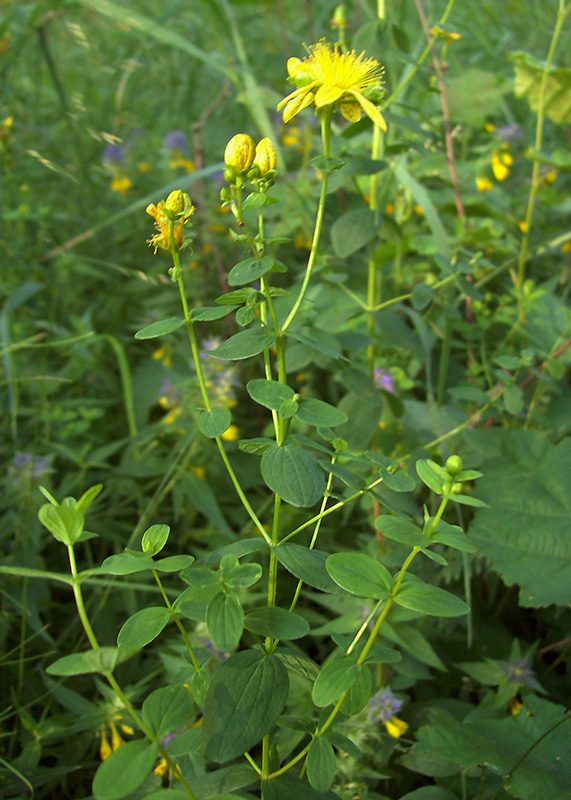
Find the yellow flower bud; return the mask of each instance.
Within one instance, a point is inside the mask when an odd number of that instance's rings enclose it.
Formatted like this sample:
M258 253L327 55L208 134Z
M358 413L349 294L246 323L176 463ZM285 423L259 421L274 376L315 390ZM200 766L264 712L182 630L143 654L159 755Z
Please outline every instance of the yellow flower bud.
M243 172L248 170L253 163L256 149L253 139L248 134L236 134L228 143L225 149L224 160L227 167L233 168L238 172Z
M265 138L260 141L256 147L255 152L254 164L258 167L260 177L264 177L269 171L275 170L277 163L276 151L272 142L269 138Z
M169 211L174 215L179 214L184 211L185 206L185 202L184 193L180 190L175 190L169 194L165 202L165 209Z

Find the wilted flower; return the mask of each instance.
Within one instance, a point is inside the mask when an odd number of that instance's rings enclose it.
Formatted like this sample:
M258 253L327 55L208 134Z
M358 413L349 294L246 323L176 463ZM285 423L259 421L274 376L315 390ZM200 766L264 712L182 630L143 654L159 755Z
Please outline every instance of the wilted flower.
M313 104L318 111L327 106L338 105L345 118L352 122L359 121L363 110L375 124L386 130L386 123L375 104L365 95L369 95L378 100L381 88L383 69L375 59L365 57L364 52L358 55L353 51L341 53L338 46L332 47L323 41L309 48L309 56L302 60L295 58L288 59L287 66L290 81L299 87L278 104L278 110L285 106L283 113L283 119L286 123L302 110Z

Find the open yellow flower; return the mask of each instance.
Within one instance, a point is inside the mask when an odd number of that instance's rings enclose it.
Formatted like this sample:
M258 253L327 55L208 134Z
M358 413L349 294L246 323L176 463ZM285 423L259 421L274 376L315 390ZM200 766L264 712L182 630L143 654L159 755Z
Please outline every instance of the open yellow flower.
M291 82L297 84L298 88L279 103L277 109L284 107L283 120L287 122L303 109L314 104L317 111L328 106L338 104L343 115L351 122L359 121L363 110L370 119L382 129L386 130L386 122L375 105L365 94L381 86L383 69L375 59L365 57L364 52L358 55L353 51L341 53L337 45L333 49L326 42L320 42L310 48L308 57L302 60L295 58L288 59L287 67Z

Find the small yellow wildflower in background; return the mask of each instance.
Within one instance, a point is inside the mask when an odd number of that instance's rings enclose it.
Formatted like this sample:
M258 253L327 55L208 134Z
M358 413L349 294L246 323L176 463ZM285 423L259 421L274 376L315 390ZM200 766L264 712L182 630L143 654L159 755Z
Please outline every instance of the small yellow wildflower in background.
M232 425L221 435L221 438L227 441L236 441L239 437L239 431L238 426Z
M475 180L478 193L479 192L484 192L489 191L493 189L493 185L489 178L480 176L476 176Z
M522 220L523 221L518 221L518 226L521 232L523 233L527 233L529 229L529 228L526 222Z
M132 181L128 177L124 175L122 176L116 175L113 179L111 183L111 190L116 191L122 195L126 195L129 190L133 185Z
M406 722L402 720L395 716L388 720L389 721L384 722L386 729L390 736L394 738L398 738L405 733L409 726Z
M287 122L304 109L313 104L317 110L337 104L345 118L352 122L359 121L363 110L371 120L383 130L387 128L385 121L375 104L365 95L369 93L378 97L382 81L383 69L375 59L365 57L364 52L358 55L353 51L341 53L337 45L332 47L323 41L309 48L309 56L302 60L295 58L288 59L287 65L290 81L298 86L296 90L283 99L277 106L278 111L285 106L283 113L283 121Z
M505 180L509 174L511 165L513 164L513 158L509 152L495 151L492 155L492 170L497 181L501 181Z
M184 157L176 155L171 158L169 162L169 166L171 169L184 168L187 173L191 173L195 170L195 166L193 161Z
M561 248L562 251L566 253L571 252L571 241L566 241L568 242L564 242Z
M176 245L178 248L182 247L184 240L184 226L189 218L194 212L195 208L191 203L189 195L178 190L169 194L164 204L161 200L158 205L150 204L146 207L146 212L155 219L155 228L159 231L148 242L150 246L155 246L155 253L158 247L169 248L169 238L170 222L174 218L174 226L173 230Z

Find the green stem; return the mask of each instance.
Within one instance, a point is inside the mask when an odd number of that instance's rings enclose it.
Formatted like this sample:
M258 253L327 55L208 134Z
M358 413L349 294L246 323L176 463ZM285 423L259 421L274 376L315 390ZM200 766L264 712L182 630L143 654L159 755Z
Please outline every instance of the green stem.
M194 653L193 648L186 631L174 609L165 591L157 571L152 568L152 573L158 586L171 617L177 626L189 653L193 666L196 672L199 672L200 666Z
M525 266L527 255L529 236L532 224L535 200L539 184L539 172L540 164L538 158L543 140L545 92L549 73L556 48L566 16L571 10L571 4L565 8L564 0L559 0L559 6L556 24L554 30L542 75L539 92L535 142L535 156L533 165L530 191L525 220L525 228L522 239L518 262L518 267L516 283L516 287L519 291L520 319L523 323L524 316L523 305L523 287L525 276Z
M313 237L311 250L309 256L305 274L299 294L281 329L281 333L284 334L290 326L301 306L308 288L312 272L314 267L319 245L322 228L327 189L328 177L329 174L327 170L323 172L320 196ZM328 106L324 111L322 117L322 133L324 156L328 157L330 153L331 131L331 122L333 106Z
M73 578L73 583L72 585L77 609L83 627L92 648L95 650L99 649L99 644L90 623L86 612L78 574L74 551L72 545L67 546L71 573Z

